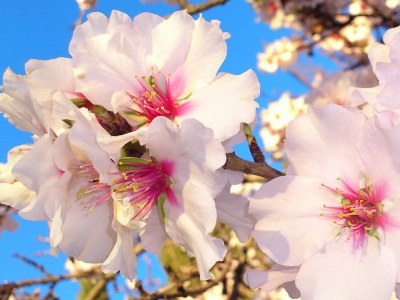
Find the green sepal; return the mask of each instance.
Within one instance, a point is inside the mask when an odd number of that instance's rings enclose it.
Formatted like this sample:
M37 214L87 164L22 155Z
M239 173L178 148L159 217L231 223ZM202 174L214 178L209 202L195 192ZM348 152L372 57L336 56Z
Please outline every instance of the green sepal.
M93 105L95 106L91 107L90 111L96 115L99 115L105 112L107 112L107 111L103 106L97 105Z
M249 144L252 142L253 138L252 130L249 124L245 123L243 123L243 130L247 138L248 145Z
M146 164L150 161L135 157L123 157L119 160L118 165L118 167L121 172L135 169L135 167L133 166L128 165L125 163L129 163Z
M375 235L377 230L377 226L375 226L377 225L373 226L373 228L369 230L367 230L367 234L372 237L375 237ZM378 237L376 235L377 239Z
M74 126L73 125L73 121L68 119L63 119L62 121L68 125L70 127Z
M140 124L136 125L138 128L146 124L146 117L142 116L143 115L138 115L137 113L127 110L126 109L123 113L131 119Z
M157 205L159 209L160 213L161 221L162 219L163 224L166 224L166 218L163 206L167 198L164 193L160 194L157 200Z
M180 101L187 100L192 94L193 93L189 93L188 95L178 100Z
M81 107L85 105L87 101L87 99L83 98L72 98L71 100L74 105L78 107Z
M146 147L142 145L140 145L140 143L137 139L133 139L133 140L126 144L125 144L121 150L121 157L142 157L143 154L146 153Z

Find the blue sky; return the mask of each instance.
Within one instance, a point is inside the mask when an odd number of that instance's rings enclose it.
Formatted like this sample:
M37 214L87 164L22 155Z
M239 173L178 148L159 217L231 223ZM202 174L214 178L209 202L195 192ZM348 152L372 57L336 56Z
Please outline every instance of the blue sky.
M45 60L60 57L69 57L68 50L68 45L73 32L71 26L77 18L79 11L74 0L55 1L51 0L1 0L0 5L0 72L3 73L9 67L18 74L24 74L24 64L30 59L41 59ZM256 16L250 5L244 0L231 0L224 6L214 8L203 13L206 20L215 19L220 20L222 29L232 35L228 42L228 56L220 71L237 74L245 71L250 68L256 71L256 53L262 51L264 43L275 39L288 31L271 31L264 23L256 23ZM12 257L12 253L17 252L31 258L38 252L42 252L48 250L48 244L37 241L37 236L48 236L47 225L43 222L31 222L25 221L18 217L19 229L13 233L6 232L0 236L0 282L40 277L38 271ZM277 99L282 91L289 90L296 94L303 93L305 89L298 81L283 73L272 75L258 73L262 91L259 103L264 107L269 99ZM135 0L99 0L96 10L108 15L114 9L121 10L133 17L143 11L147 11L167 16L177 8L160 2L149 4L144 4ZM14 146L31 142L31 137L29 133L20 132L0 116L0 162L5 162L8 150ZM48 255L41 255L34 259L56 274L64 272L63 266L66 259L62 257L54 258ZM61 285L59 291L64 297L76 294L76 289L70 285ZM239 153L244 156L248 155L245 147L239 147Z

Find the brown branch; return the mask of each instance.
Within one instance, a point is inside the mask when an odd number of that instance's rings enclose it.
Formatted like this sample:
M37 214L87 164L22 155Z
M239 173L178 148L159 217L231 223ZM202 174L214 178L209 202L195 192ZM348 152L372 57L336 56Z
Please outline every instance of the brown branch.
M47 272L43 266L32 260L24 256L17 253L13 254L13 256L18 259L19 259L29 265L33 267L46 276L49 277L53 276L51 273Z
M240 262L238 266L235 271L233 288L232 289L229 299L230 300L240 299L240 294L239 287L242 281L243 276L246 264L244 263L246 262Z
M108 274L104 274L104 276L98 280L94 286L93 286L85 297L86 300L93 300L98 299L98 296L103 292L105 287L109 281L115 278L116 274L114 273L110 273Z
M216 6L225 4L230 0L211 0L204 2L200 4L191 4L187 2L189 1L184 0L180 0L180 3L181 7L187 11L187 13L191 15L199 13Z
M82 272L78 274L71 274L55 276L49 276L44 278L38 279L22 280L22 281L3 284L0 285L0 298L6 295L10 296L14 289L35 285L46 284L52 284L60 282L60 281L76 279L87 278L96 275L100 275L107 276L97 270L91 270L86 272ZM115 274L110 274L110 276L113 275L115 276Z
M277 177L285 175L285 174L271 167L265 162L250 162L240 158L234 153L227 153L226 155L227 159L225 164L222 168L235 171L239 171L248 174L257 175L262 177L267 180L271 180Z
M232 254L228 252L223 263L220 263L224 266L219 274L216 279L209 280L202 286L195 288L188 289L184 287L183 283L185 280L178 282L180 286L172 285L167 287L169 291L174 288L178 288L176 292L168 292L164 289L160 289L157 293L149 294L143 289L143 287L140 281L136 285L140 293L141 299L145 300L168 299L172 299L180 297L195 296L203 293L212 287L220 283L226 276L230 268L232 261ZM187 279L190 280L190 278Z
M250 152L253 158L254 162L259 163L261 163L265 162L265 157L261 149L258 144L256 139L252 132L251 126L250 125L245 123L244 125L243 123L243 131L246 136L246 137Z

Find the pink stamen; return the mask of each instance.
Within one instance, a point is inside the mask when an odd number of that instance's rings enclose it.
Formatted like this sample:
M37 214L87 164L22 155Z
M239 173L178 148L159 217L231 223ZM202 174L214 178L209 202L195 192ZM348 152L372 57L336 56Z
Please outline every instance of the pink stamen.
M188 110L190 104L186 103L181 104L179 99L173 96L173 89L182 89L178 86L174 86L177 84L171 84L169 76L165 76L160 72L156 74L153 73L149 78L143 77L135 77L140 87L135 93L127 92L132 102L132 106L125 106L125 109L131 113L145 119L146 123L151 123L152 120L159 116L163 116L172 120L177 116L181 115Z
M334 223L341 227L343 229L347 229L349 233L349 237L348 238L353 240L353 247L357 248L363 245L367 235L376 237L376 230L382 227L385 218L382 201L386 196L385 184L371 184L368 179L365 179L361 187L356 189L346 182L340 179L337 179L342 183L343 189L333 188L323 185L322 186L326 188L331 192L340 197L342 203L338 206L324 206L324 211L320 214L323 216L332 219Z
M172 183L170 177L173 173L173 163L169 161L163 161L160 163L154 160L143 163L144 162L126 161L120 161L120 165L127 167L129 169L121 173L122 177L113 182L113 193L123 193L123 198L128 197L131 204L135 206L138 210L132 218L140 220L146 217L150 212L156 202L163 193L171 203L176 203L176 198L174 193L170 187Z
M70 169L77 176L83 177L87 179L88 184L80 189L77 195L77 199L81 202L82 206L89 209L89 211L93 210L95 207L107 201L111 200L111 188L109 184L99 182L99 175L93 165L89 163L77 165L70 165Z

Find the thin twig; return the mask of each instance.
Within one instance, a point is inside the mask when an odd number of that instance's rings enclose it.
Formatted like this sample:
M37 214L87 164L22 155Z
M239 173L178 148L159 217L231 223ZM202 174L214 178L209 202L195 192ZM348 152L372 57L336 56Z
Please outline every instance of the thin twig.
M85 297L86 300L93 300L97 299L101 292L103 292L105 287L109 281L115 278L116 274L114 273L110 273L108 274L104 274L104 276L98 280Z
M277 177L285 175L285 174L271 167L266 163L254 162L250 162L243 159L239 157L234 153L227 153L226 155L227 159L225 164L222 168L235 171L239 171L248 174L257 175L262 177L267 180L271 180Z
M138 289L143 300L169 299L172 299L180 297L195 296L203 293L212 287L220 283L225 278L227 273L230 269L232 261L232 253L228 252L223 263L222 263L224 267L219 274L217 278L208 281L203 285L197 288L192 288L190 289L186 288L182 285L179 286L178 291L174 292L166 292L162 289L157 292L152 294L147 294L142 285L139 281L136 286Z
M46 271L44 267L36 262L20 254L16 253L14 253L13 256L18 259L19 259L25 263L33 267L46 276L49 277L53 276L54 275Z
M191 4L186 1L180 1L180 2L182 9L186 9L187 13L191 15L199 13L216 6L225 4L230 0L211 0L204 2L200 4Z
M87 278L96 275L100 275L100 272L96 270L91 270L86 272L82 272L78 274L70 274L55 276L49 276L45 278L24 280L16 282L8 283L0 285L0 298L4 295L10 295L14 289L22 287L32 286L33 285L48 284L57 283L61 281L75 279Z
M261 149L258 144L256 139L252 132L251 126L247 124L243 124L243 130L246 136L250 152L253 158L254 162L258 163L262 163L265 162L265 157Z

